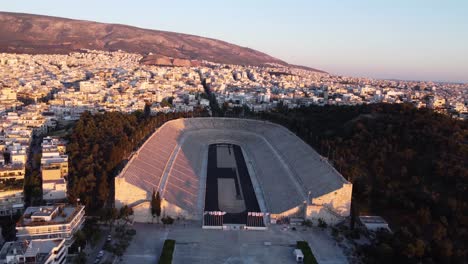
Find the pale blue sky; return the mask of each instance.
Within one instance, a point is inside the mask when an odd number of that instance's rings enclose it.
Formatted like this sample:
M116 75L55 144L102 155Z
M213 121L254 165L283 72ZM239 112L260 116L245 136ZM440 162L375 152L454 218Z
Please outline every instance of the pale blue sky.
M55 0L3 0L0 6L0 10L5 11L30 13L125 24L148 28L186 33L215 38L259 50L291 63L310 66L337 74L386 78L427 80L468 81L468 0L367 0L351 1L325 0L321 1L309 0L239 0L235 1L209 0L187 1L135 0L130 1L116 0L77 0L73 1Z

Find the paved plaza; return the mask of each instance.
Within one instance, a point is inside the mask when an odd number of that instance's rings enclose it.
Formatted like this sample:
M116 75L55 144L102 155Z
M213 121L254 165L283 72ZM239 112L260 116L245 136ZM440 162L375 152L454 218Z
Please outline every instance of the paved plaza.
M297 240L305 240L309 242L315 256L320 264L348 263L346 258L328 232L316 227L308 228L298 227L296 231L280 226L270 226L267 231L237 231L203 230L198 222L188 222L184 224L179 223L166 228L161 225L135 223L133 227L138 232L125 253L121 263L137 264L142 263L157 263L165 239L175 239L176 243L173 264L198 263L254 264L267 263L296 263L292 253Z

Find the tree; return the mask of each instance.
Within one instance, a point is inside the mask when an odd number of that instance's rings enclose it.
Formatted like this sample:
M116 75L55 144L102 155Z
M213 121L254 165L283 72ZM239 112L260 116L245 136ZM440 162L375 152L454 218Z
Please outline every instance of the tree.
M356 205L352 202L352 197L351 197L350 214L350 229L353 230L354 230L355 226L356 219L357 215Z
M161 214L161 200L160 196L159 191L155 194L155 190L153 189L152 197L151 202L151 212L153 216L153 219L156 215L158 217L157 219L159 223L159 218Z
M82 248L80 249L84 249L84 248L86 244L86 238L85 233L81 230L78 230L73 236L75 245Z
M174 223L174 219L169 216L165 216L167 217L163 217L161 220L164 225L170 225Z
M115 208L110 208L109 213L110 211L111 224L113 224L115 220L117 220L119 216L119 211ZM112 230L112 225L111 228Z
M167 99L169 104L172 106L174 98L175 97L170 96L172 97L170 97Z
M82 251L78 254L77 254L73 261L74 264L83 264L87 262L86 253L83 251Z
M29 177L25 177L24 185L25 199L26 204L31 205L35 205L39 204L42 200L42 190L41 175L39 171L30 169L31 168L26 168L26 173Z
M105 205L108 199L109 193L109 185L107 179L107 175L104 173L100 178L98 193L98 198L101 203L101 204Z
M18 214L14 214L12 218L6 217L1 221L0 222L1 234L3 237L5 241L12 241L16 239L16 223L22 215Z
M468 163L466 159L468 152L468 121L460 120L423 108L419 109L410 104L371 104L356 106L314 106L289 109L280 105L276 110L260 113L259 117L285 126L317 150L322 156L326 156L345 178L353 183L352 206L352 216L356 216L363 212L384 216L391 226L395 222L394 232L378 237L373 245L363 248L362 255L369 259L368 263L409 263L418 262L431 263L432 259L438 263L462 263L468 255L463 242L468 240L466 215L468 204L464 198L468 181Z
M151 103L147 102L146 101L144 108L144 118L149 118L151 115Z
M78 198L86 207L87 213L100 211L108 199L111 181L122 169L129 154L133 151L154 132L156 127L163 125L167 121L182 117L185 113L162 113L144 118L143 110L128 114L117 112L108 112L93 114L86 112L82 114L79 121L75 124L67 146L69 158L69 181L68 196L71 203L75 204ZM36 177L25 177L25 198L28 204L33 196L39 197L33 200L39 202L42 197L40 175ZM150 109L146 107L146 115Z
M120 209L120 218L124 219L127 223L129 220L129 216L133 214L133 212L132 208L131 208L126 205Z
M160 106L163 107L172 107L173 98L171 97L167 98L165 98L160 102Z
M319 218L318 221L318 227L319 227L323 229L327 228L328 225L327 224L323 219Z
M101 220L104 221L112 228L113 223L119 216L119 211L115 208L104 208L101 212L100 217L101 215Z

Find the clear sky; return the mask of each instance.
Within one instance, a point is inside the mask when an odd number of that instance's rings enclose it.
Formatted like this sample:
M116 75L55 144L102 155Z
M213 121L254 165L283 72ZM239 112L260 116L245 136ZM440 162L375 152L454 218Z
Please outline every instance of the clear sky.
M468 0L321 0L235 0L170 0L111 0L2 0L0 10L57 16L103 22L121 23L145 28L156 29L192 34L219 39L258 50L291 63L305 65L324 70L336 74L382 78L421 80L468 81Z

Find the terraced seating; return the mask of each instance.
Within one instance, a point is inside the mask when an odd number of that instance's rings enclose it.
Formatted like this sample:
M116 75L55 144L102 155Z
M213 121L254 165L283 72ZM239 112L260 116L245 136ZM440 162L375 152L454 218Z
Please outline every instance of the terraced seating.
M241 146L248 151L248 157L251 158L254 164L255 173L265 196L265 201L270 212L275 213L280 213L290 209L302 203L303 199L290 179L285 169L271 152L271 150L263 140L253 138L250 140L244 139L245 145Z
M134 156L119 177L127 179L126 181L136 186L149 192L159 189L159 184L165 168L172 153L177 143L177 138L181 130L177 131L172 124L171 125L162 127L150 137Z
M346 180L332 167L314 150L290 132L284 129L280 129L283 131L269 131L266 135L275 146L284 160L289 164L290 168L298 178L298 180L303 186L306 192L310 191L312 196L320 196L342 187Z
M255 174L263 191L266 204L270 212L279 213L301 204L303 200L300 194L298 194L293 182L289 179L284 167L282 167L280 162L271 154L271 150L261 137L248 133L226 129L215 130L211 129L190 133L193 135L189 138L202 142L206 142L206 144L218 142L232 142L242 147L247 153L247 157L253 162L255 170Z
M197 200L199 193L199 175L202 162L202 157L200 154L202 150L203 146L200 142L193 140L187 139L179 150L170 170L167 182L163 196L168 202L175 204L185 210L192 212L196 212Z
M188 119L179 119L168 122L154 133L140 149L118 177L135 186L147 192L149 198L154 188L161 190L164 199L191 214L202 216L202 211L199 203L204 191L201 187L204 183L200 181L202 171L203 161L206 155L207 145L225 142L239 145L246 154L246 161L250 163L254 174L268 211L272 213L281 213L302 204L309 190L314 198L341 188L346 180L335 170L316 152L299 138L283 127L265 121L223 118L192 118ZM118 198L118 190L116 190L116 201Z

